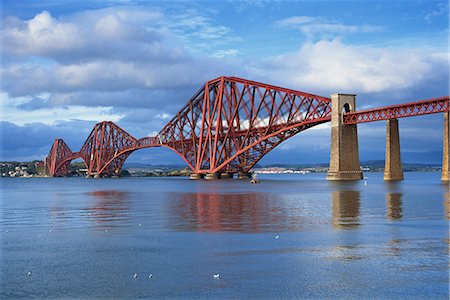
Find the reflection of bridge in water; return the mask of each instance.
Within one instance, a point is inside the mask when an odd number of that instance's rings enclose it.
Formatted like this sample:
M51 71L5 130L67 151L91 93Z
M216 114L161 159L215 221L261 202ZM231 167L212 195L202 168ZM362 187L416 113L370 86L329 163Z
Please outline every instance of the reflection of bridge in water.
M127 221L129 218L128 213L130 209L129 197L129 193L124 191L112 190L102 190L98 191L94 191L85 193L93 197L95 201L94 201L92 206L86 208L89 218L90 218L99 224L100 227L105 228L119 226L119 223Z
M403 180L403 174L400 155L400 149L398 119L437 113L444 113L444 135L442 169L442 180L449 181L450 146L449 113L450 100L448 96L359 111L356 110L356 96L347 94L334 94L329 98L239 78L223 76L206 82L156 136L137 139L123 129L111 122L103 122L96 124L80 150L74 153L62 139L56 139L45 161L46 170L49 176L62 176L67 174L71 159L81 158L86 166L88 175L96 177L118 176L126 159L135 151L146 148L163 147L170 149L179 155L192 171L192 179L204 178L209 179L229 178L236 174L241 178L249 178L251 168L263 157L284 141L303 131L315 126L331 121L330 168L326 178L330 180L359 180L363 178L359 159L357 124L386 120L386 149L385 180Z
M398 220L402 218L402 193L387 193L386 196L387 216L389 219L394 220Z
M238 193L234 194L216 193L169 193L163 201L167 201L169 218L175 218L168 226L177 231L202 232L245 232L250 233L302 231L311 227L329 225L338 230L347 230L358 229L361 225L361 192L343 187L338 187L329 194L331 202L326 204L322 203L320 209L312 210L308 206L312 203L310 199L303 201L301 195L287 195L279 196L275 194L263 193ZM114 190L101 190L85 193L95 200L93 204L83 209L88 220L95 222L95 227L103 229L123 226L128 224L133 215L131 202L144 200L139 198L132 198L129 192ZM394 221L403 219L402 194L391 188L385 194L385 218ZM445 211L445 216L448 220L450 216L450 205L449 193L445 191L443 204ZM54 212L58 218L63 218L64 210L57 208ZM323 208L330 209L330 220L323 212ZM143 219L138 222L146 222L151 221Z
M351 229L355 228L359 226L360 204L360 192L355 190L340 190L332 192L332 224L335 229Z
M356 190L340 190L332 192L332 207L333 217L332 224L335 229L350 229L357 228L360 224L360 192ZM402 193L388 192L386 195L386 217L391 220L398 220L402 218Z
M187 231L200 231L210 232L224 231L257 232L297 231L304 227L307 220L303 220L301 216L295 215L282 205L282 199L274 195L270 195L259 193L230 194L188 193L177 193L170 196L176 198L172 209L180 218L178 230Z
M447 220L450 220L450 191L447 191L444 195L444 199L445 215Z
M291 208L282 198L275 195L254 193L238 194L179 193L175 193L170 196L175 199L170 209L180 218L176 221L177 230L186 231L195 231L216 232L223 231L256 232L300 231L310 226L320 225L321 221L316 220L314 216L302 213L302 209L297 206ZM331 193L331 225L336 229L357 229L360 225L361 201L360 191L356 190L336 190ZM386 217L393 220L402 219L402 193L386 193ZM298 198L297 203L302 200Z

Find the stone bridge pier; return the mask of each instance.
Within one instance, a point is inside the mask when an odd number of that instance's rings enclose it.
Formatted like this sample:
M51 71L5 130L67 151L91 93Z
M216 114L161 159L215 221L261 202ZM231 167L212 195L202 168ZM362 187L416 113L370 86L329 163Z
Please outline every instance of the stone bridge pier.
M348 125L343 123L343 113L356 111L356 95L350 94L331 94L332 106L331 129L330 162L329 169L326 176L327 180L334 180L338 181L349 180L361 180L363 176L360 165L358 145L357 125L355 124Z
M400 149L400 141L399 134L398 119L390 119L386 121L386 145L385 160L384 181L394 181L403 180L403 175L401 158Z
M399 132L398 121L397 119L390 119L386 121L386 152L385 163L384 180L388 181L403 180L402 162L401 161ZM450 133L449 112L444 112L444 119L443 142L442 174L440 179L444 182L449 182L450 178L450 171L449 167L450 155L449 143L450 137Z

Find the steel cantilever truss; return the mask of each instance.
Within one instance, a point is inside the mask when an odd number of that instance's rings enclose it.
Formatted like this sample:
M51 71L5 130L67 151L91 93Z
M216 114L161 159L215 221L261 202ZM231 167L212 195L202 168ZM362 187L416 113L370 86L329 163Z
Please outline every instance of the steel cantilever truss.
M100 174L119 175L121 171L123 164L126 159L135 149L137 144L137 140L123 129L111 122L102 122L95 125L80 151L80 157L88 164L88 174Z
M162 143L173 149L184 158L193 171L197 173L232 172L247 171L267 153L283 141L301 131L311 127L330 120L331 112L331 104L330 99L310 94L233 77L220 77L206 83L162 130L158 135Z
M80 151L76 153L67 152L64 158L65 162L77 158L82 158L88 169L89 174L107 174L112 175L120 173L123 163L132 152L138 149L162 146L173 150L184 159L193 172L200 173L229 172L248 171L267 153L283 141L304 130L316 125L329 121L331 117L331 104L330 99L323 97L234 77L221 77L207 82L169 122L155 137L142 138L138 140L112 122L103 122L96 124ZM48 170L50 176L64 175L67 171L62 169L61 158L50 150L47 160L56 162L57 167Z
M188 102L163 128L155 137L135 138L112 122L103 122L96 124L79 152L72 152L62 139L56 139L46 159L47 172L51 176L61 176L67 174L70 160L81 157L87 167L89 175L115 175L120 173L124 162L132 152L142 148L165 147L175 151L195 173L238 172L247 172L265 155L282 142L296 134L311 127L331 120L331 99L280 87L234 77L220 77L205 83ZM363 111L344 114L343 123L350 124L440 112L449 110L449 97L439 98Z
M61 176L67 174L69 169L70 161L75 158L76 158L76 154L73 153L67 145L62 139L55 139L55 140L46 159L44 160L46 172L52 176Z

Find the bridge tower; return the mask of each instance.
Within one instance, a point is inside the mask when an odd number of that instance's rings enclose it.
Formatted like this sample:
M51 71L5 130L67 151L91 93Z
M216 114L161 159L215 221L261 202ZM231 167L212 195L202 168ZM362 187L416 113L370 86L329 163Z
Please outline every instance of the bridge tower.
M350 94L331 94L332 105L331 128L330 162L329 169L327 173L327 180L360 180L364 177L360 167L358 144L357 125L355 124L343 124L343 113L356 111L356 95Z
M449 166L450 162L450 130L450 112L448 111L444 113L444 127L443 146L443 150L442 171L442 175L441 180L445 182L449 182L450 180L450 170Z

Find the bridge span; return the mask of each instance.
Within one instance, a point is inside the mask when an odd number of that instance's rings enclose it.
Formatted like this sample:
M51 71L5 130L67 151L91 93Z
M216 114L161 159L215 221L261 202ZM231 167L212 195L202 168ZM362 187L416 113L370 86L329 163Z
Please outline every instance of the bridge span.
M401 166L398 124L398 118L418 116L426 114L444 113L444 150L442 170L442 180L449 181L449 96L390 106L358 111L356 109L356 96L347 94L333 94L330 98L235 77L227 77L223 76L206 82L156 136L137 139L112 122L106 121L96 124L80 150L74 153L62 139L56 139L45 161L45 170L50 177L67 175L71 160L81 158L86 166L88 176L97 177L119 176L125 161L131 153L143 148L166 147L178 154L192 170L191 179L204 178L208 179L231 178L235 173L240 178L249 178L251 168L266 154L287 139L314 126L331 121L330 167L326 178L330 180L358 180L363 178L359 160L357 124L383 120L387 121L385 180L403 180Z

